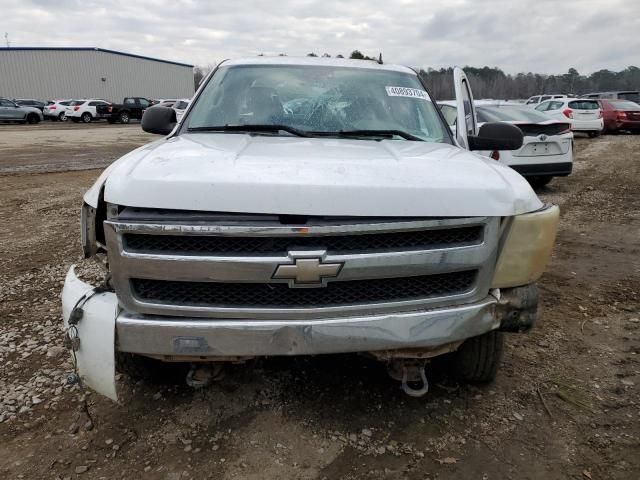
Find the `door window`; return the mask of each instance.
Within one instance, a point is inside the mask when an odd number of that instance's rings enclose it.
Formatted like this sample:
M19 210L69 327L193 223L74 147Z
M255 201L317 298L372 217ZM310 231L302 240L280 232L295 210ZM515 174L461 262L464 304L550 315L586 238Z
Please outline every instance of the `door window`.
M470 90L468 83L465 78L462 82L462 90L464 110L466 126L466 130L468 135L475 135L475 119L473 114L471 97Z
M535 110L543 112L548 110L549 106L550 106L551 102L542 102L544 103L540 103L536 108L535 106Z
M141 98L140 100L139 98L139 103L142 107L146 108L149 107L149 102L145 99Z
M534 104L539 103L539 101L540 97L536 96L537 97L533 97L526 103L529 104Z
M550 99L553 97L549 96L542 96L541 99L541 101L545 101Z
M0 106L3 107L14 107L15 105L14 103L8 100L2 99L0 99Z

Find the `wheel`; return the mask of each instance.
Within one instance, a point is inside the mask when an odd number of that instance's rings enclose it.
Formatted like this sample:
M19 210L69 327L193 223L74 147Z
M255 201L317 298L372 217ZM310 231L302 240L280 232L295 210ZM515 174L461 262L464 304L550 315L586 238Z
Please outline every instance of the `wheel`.
M126 112L122 112L119 117L119 121L123 124L128 124L130 120L129 114Z
M539 188L544 186L550 183L553 178L552 176L535 176L537 177L532 177L528 178L530 184L535 188Z
M179 363L164 362L140 355L116 351L115 359L116 361L115 365L116 371L127 375L135 380L145 380L154 383L175 383L184 381L189 370L189 364Z
M39 119L38 115L34 114L35 113L31 113L27 115L26 120L29 124L35 124L39 123Z
M502 332L492 331L483 335L467 339L458 349L453 355L452 362L452 372L454 377L461 382L478 383L486 383L494 380L497 372L502 355L504 344L504 335Z
M589 138L594 138L599 136L600 134L600 132L593 131L589 131L588 134Z
M63 121L61 122L66 122L68 119L65 112L63 112L58 115L58 120Z
M81 118L84 123L89 123L92 121L92 117L90 113L86 112L81 115Z

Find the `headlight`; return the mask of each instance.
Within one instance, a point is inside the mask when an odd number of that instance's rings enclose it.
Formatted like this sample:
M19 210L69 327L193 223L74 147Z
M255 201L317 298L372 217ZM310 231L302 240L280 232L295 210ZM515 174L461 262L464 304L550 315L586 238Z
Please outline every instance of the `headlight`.
M492 288L501 288L521 286L534 282L542 275L549 260L556 236L559 217L559 208L555 204L540 211L514 216L499 256L492 284Z
M98 247L96 241L96 209L85 203L83 203L81 214L81 242L85 258L88 258L96 254Z

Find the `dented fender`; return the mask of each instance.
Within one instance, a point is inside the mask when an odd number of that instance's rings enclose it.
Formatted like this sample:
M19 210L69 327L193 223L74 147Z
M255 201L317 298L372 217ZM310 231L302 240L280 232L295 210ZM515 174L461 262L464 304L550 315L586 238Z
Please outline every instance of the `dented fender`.
M80 342L76 355L78 372L84 384L99 393L117 402L117 396L115 382L115 332L116 318L118 314L118 302L115 293L111 292L96 293L82 304L83 315L76 326ZM69 327L68 323L71 312L79 301L92 290L93 286L79 279L75 272L74 264L67 273L62 294L62 310L65 329Z

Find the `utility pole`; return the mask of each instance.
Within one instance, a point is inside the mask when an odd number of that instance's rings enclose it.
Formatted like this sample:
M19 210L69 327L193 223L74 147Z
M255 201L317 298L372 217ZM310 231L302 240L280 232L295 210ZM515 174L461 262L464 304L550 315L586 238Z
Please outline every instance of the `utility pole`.
M5 32L4 37L5 37L6 47L8 48L10 47L10 43L9 36L8 32Z

